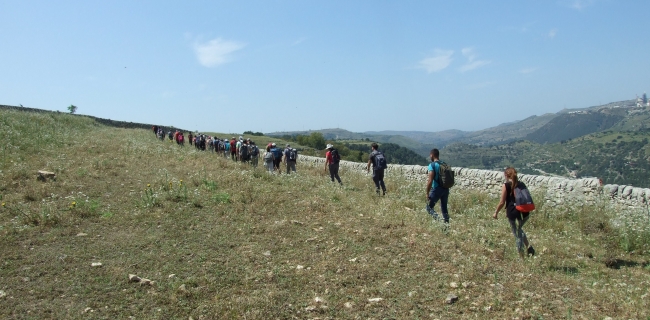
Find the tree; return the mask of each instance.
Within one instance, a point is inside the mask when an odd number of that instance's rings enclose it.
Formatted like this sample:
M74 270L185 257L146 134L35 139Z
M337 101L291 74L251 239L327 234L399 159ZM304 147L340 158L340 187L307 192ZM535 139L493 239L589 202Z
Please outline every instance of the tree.
M310 134L309 140L310 144L308 145L318 150L323 150L326 146L325 140L323 135L319 132L314 132Z
M67 108L70 114L72 114L76 113L77 109L77 106L73 105L71 105Z

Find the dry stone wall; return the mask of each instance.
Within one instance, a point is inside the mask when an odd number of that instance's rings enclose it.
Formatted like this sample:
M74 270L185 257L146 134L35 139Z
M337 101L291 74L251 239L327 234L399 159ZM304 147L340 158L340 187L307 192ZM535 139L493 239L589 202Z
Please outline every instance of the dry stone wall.
M594 204L604 201L619 206L635 209L647 208L648 203L650 203L650 189L619 185L602 185L598 178L590 178L574 179L536 175L520 174L519 179L527 185L532 192L545 194L544 200L547 205L554 206ZM479 190L492 194L498 195L504 182L503 173L498 171L454 167L456 182L455 188ZM389 164L386 175L400 175L408 179L423 181L427 179L427 166ZM324 158L301 155L298 158L298 162L303 164L323 167L325 163ZM367 164L341 160L340 168L365 173Z

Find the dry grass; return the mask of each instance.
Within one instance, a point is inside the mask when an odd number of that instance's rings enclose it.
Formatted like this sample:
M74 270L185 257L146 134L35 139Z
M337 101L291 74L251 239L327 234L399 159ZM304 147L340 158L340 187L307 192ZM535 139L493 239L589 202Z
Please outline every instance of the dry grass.
M591 207L572 211L544 208L534 214L526 229L539 254L534 258L521 260L516 253L507 221L490 218L497 200L487 195L454 189L450 199L452 226L448 234L424 212L423 186L394 177L387 177L388 197L376 198L370 177L343 171L344 188L331 183L322 168L298 167L299 175L271 175L205 152L156 140L149 131L106 128L76 117L2 112L0 130L10 133L2 143L0 170L0 229L2 260L0 267L0 318L184 318L205 319L228 318L264 319L307 318L496 318L547 319L570 318L598 319L603 317L645 319L650 315L648 301L649 275L646 230L627 228L618 215L613 218L605 207ZM39 168L57 172L57 181L40 182L35 179ZM154 281L153 286L129 281L129 273ZM460 297L454 305L444 303L448 292ZM92 262L102 262L102 267L91 267Z

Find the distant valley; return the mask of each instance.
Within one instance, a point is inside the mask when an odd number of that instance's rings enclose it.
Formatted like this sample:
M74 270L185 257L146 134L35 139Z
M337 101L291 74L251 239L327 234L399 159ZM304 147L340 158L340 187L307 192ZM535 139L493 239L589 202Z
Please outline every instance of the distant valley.
M267 134L274 136L285 136L320 132L327 140L366 140L400 145L414 151L423 157L427 156L431 148L440 148L444 159L454 166L499 170L511 165L526 173L578 177L600 177L605 183L626 184L642 187L650 187L650 107L637 106L637 100L627 100L581 109L566 109L554 114L545 114L476 131L449 130L436 132L410 131L379 131L356 133L341 129L329 129L313 131L277 132Z

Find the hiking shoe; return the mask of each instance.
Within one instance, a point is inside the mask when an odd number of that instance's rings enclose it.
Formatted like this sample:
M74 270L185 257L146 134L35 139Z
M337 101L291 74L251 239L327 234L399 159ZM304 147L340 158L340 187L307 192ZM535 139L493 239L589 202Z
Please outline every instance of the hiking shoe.
M535 255L535 251L533 247L531 246L529 246L527 250L527 254L530 256L534 256Z
M386 194L386 190L383 190L383 191L382 195L385 196Z
M380 189L376 189L376 193L379 197L380 193Z

